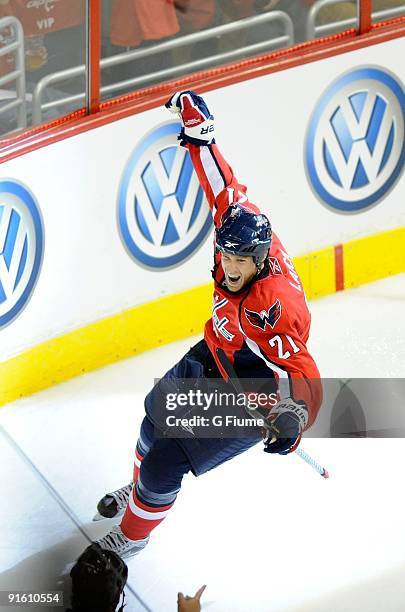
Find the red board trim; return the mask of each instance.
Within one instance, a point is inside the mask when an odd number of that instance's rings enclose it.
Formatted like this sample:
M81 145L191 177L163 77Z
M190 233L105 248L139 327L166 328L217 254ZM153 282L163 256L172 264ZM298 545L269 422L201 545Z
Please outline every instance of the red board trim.
M336 291L340 291L344 290L344 267L343 248L343 244L339 244L334 247L335 265L335 287Z

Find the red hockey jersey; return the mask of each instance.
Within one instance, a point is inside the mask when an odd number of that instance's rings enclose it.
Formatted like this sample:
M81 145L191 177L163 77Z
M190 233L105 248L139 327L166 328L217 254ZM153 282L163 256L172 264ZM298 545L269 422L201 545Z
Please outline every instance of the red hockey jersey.
M114 45L127 47L135 47L140 45L143 41L150 40L159 40L176 34L179 30L179 26L173 0L113 0L111 7L111 41Z
M3 10L16 17L21 21L25 36L31 36L46 35L47 33L78 26L84 23L85 15L85 2L82 0L10 0Z
M220 252L215 255L213 308L212 317L205 325L205 340L223 376L228 377L219 360L215 350L222 349L232 364L239 378L263 378L272 377L277 380L280 399L289 397L306 402L309 413L308 427L314 422L321 403L322 395L319 371L306 346L309 334L311 319L301 282L291 260L278 237L274 233L268 263L249 285L237 292L230 292L225 285ZM230 205L239 204L257 214L261 211L248 200L245 186L238 183L231 168L223 158L216 145L202 146L187 145L195 169L212 211L216 228L220 226L222 216Z

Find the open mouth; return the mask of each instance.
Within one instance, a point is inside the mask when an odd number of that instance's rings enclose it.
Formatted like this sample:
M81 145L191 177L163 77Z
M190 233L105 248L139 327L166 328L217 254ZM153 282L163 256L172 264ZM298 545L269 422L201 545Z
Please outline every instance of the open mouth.
M227 277L227 284L231 285L229 286L237 285L239 282L241 278L241 275L232 275L228 274Z

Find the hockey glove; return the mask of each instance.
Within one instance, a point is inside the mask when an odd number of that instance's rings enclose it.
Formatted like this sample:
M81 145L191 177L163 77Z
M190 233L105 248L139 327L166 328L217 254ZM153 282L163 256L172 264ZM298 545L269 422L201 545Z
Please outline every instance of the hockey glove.
M308 421L308 411L304 401L295 401L290 398L286 398L275 405L270 411L266 419L268 430L268 435L264 442L265 446L264 451L270 453L277 453L285 455L296 450L299 444L304 430Z
M178 138L181 145L192 144L199 146L204 146L215 143L214 132L215 131L213 118L204 100L193 91L182 91L174 94L165 105L171 112L178 114L182 122L182 129Z

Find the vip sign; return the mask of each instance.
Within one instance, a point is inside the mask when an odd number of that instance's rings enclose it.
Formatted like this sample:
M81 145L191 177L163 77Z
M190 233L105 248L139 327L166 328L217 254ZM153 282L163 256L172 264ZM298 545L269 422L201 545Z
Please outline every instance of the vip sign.
M21 312L26 305L32 294L39 275L43 254L44 239L42 222L38 206L30 193L23 185L11 180L0 180L0 329L15 319Z
M178 145L177 136L181 128L180 124L171 122L161 125L145 136L132 153L124 172L119 190L118 213L119 230L128 253L138 262L151 268L162 269L179 265L200 247L212 227L212 222L209 208L193 168L191 159L186 149Z
M400 81L385 70L373 67L362 67L346 73L329 86L320 99L311 118L307 133L305 148L305 159L308 179L317 197L324 203L338 212L358 212L368 208L380 201L392 188L400 176L405 162L405 95Z

